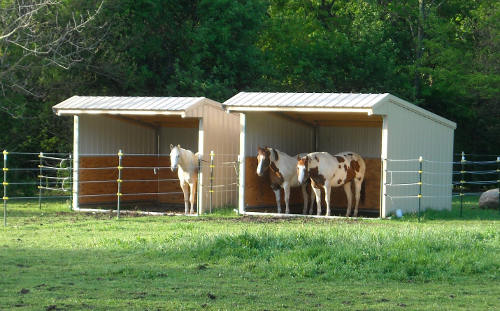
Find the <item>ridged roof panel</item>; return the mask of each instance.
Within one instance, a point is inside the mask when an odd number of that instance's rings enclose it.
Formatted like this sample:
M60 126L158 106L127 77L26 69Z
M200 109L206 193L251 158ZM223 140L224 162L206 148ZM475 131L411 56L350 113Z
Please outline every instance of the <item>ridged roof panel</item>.
M306 107L329 108L371 108L386 97L389 93L377 94L345 93L274 93L252 92L241 92L224 102L225 106L252 107Z
M204 97L119 97L97 96L74 96L54 106L53 109L58 110L114 110L121 111L125 110L140 111L183 111L205 99Z

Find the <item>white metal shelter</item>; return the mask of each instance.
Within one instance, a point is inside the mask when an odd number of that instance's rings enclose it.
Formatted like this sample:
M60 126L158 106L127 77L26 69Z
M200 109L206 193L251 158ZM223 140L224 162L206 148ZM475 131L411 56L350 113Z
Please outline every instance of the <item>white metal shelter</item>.
M239 115L225 112L220 103L203 97L116 97L94 96L74 96L52 107L57 115L72 115L74 119L74 144L73 148L74 170L73 208L78 210L79 198L79 170L84 160L88 163L103 163L105 157L115 155L120 148L126 154L142 154L151 156L150 162L153 163L155 155L168 157L170 150L170 144L179 145L184 148L201 153L204 160L208 159L211 150L216 151L216 156L220 154L237 156L239 149ZM214 196L214 207L236 203L237 194L227 193ZM198 184L198 190L205 189L209 179L209 167L205 161ZM234 174L234 169L216 168L215 177L221 180L227 179L226 174ZM208 191L203 190L198 202L201 209L206 210Z
M366 208L376 211L382 217L386 217L397 209L401 209L405 212L416 211L418 207L418 183L419 157L423 156L422 208L443 209L451 209L453 139L455 123L390 94L314 93L276 93L242 92L224 102L225 109L230 112L240 112L240 155L241 159L240 172L239 211L244 214L246 208L259 203L252 199L260 190L255 188L252 179L255 174L252 165L259 146L271 146L292 155L303 152L326 151L333 154L344 151L353 151L362 155L367 160L367 169L371 175L365 179L371 187Z

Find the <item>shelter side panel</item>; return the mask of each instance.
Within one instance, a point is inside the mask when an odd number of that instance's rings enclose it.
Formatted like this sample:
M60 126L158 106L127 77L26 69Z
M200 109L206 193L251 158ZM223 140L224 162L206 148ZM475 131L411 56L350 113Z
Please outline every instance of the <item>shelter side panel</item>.
M183 203L183 195L179 183L177 175L169 169L170 163L169 157L164 156L160 157L154 156L125 156L122 161L122 187L120 192L123 194L121 199L123 202L140 201L153 201L163 203ZM117 183L118 175L118 157L106 156L99 156L95 157L80 157L79 183L79 204L108 203L116 202L118 187Z
M245 206L250 207L267 207L276 205L275 197L270 185L268 173L261 177L256 174L257 162L256 157L246 157L245 162ZM379 210L380 202L380 180L381 160L377 158L365 158L366 166L366 170L364 183L365 191L365 198L363 202L360 201L359 209ZM332 192L331 203L334 208L347 208L347 199L343 187L333 187ZM290 198L290 205L304 204L300 188L292 188ZM284 196L282 192L282 208L284 208ZM326 206L323 199L323 209Z

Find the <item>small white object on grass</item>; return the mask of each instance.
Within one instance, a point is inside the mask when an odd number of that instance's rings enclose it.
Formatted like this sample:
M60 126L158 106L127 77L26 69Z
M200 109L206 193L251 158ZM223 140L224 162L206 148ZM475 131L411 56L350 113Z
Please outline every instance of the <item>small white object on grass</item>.
M397 218L401 218L403 217L403 213L401 209L397 209L396 212L396 216Z

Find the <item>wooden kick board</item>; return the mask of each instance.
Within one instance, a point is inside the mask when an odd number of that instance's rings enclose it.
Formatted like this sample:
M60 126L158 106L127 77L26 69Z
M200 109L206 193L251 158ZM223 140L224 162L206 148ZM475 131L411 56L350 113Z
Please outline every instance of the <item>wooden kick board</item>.
M261 177L256 174L257 162L256 157L246 157L245 162L245 206L251 207L276 206L275 196L270 186L268 173ZM364 203L360 202L359 209L379 210L380 200L380 179L381 159L364 158L366 165L365 184L365 198ZM332 192L331 203L333 208L347 208L347 199L343 187L333 187ZM290 204L303 205L302 193L300 188L292 188L290 199ZM281 194L282 209L284 210L284 194L282 189ZM322 205L325 210L326 205L323 199Z
M146 201L150 202L184 204L184 199L180 185L178 180L160 181L159 183L156 179L178 179L176 172L172 172L169 168L165 168L158 170L156 175L153 168L141 169L123 168L121 180L123 180L121 193L125 194L120 198L122 202L133 201ZM80 157L79 162L80 167L79 174L79 179L81 183L79 185L79 204L100 203L107 203L116 202L118 171L116 167L118 166L118 160L117 156L100 156L96 157ZM125 156L122 161L122 167L170 167L170 158L167 156L158 157L154 156ZM105 194L112 194L108 196L90 196L86 197L85 195L102 195ZM84 168L111 168L105 169L90 170ZM154 181L132 181L130 180L156 180ZM170 194L157 195L166 192L175 192ZM126 194L140 193L140 195L126 195ZM112 181L110 182L94 182L96 181ZM86 181L94 181L91 183L86 183Z

